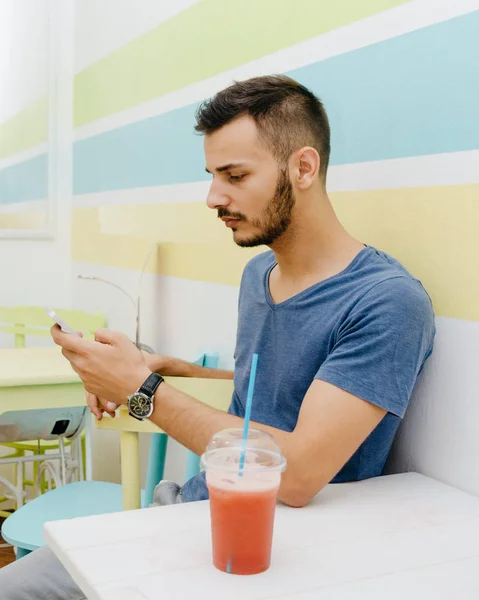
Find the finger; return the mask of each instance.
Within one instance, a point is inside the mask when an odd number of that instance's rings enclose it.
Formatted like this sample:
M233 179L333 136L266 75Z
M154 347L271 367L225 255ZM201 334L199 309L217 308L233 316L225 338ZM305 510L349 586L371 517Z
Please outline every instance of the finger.
M67 333L63 332L59 326L56 324L52 326L50 332L55 343L63 348L78 353L76 354L84 353L92 347L93 342Z
M79 356L77 353L67 350L64 347L62 350L62 354L69 362L74 363L77 359L78 361Z
M86 392L86 396L87 404L89 408L91 413L100 421L103 417L103 413L99 406L99 402L97 397L93 394L89 392Z
M85 383L83 379L82 371L76 366L74 362L70 362L70 365L73 371L76 373L83 383Z
M110 416L114 417L115 415L115 411L118 409L119 405L115 403L111 402L107 402L105 409L110 415Z
M90 408L91 415L92 413L98 421L102 420L103 416L103 411L99 409Z
M95 333L95 341L107 344L113 345L117 345L128 339L125 335L115 331L103 328L100 328Z
M84 381L85 374L84 370L85 362L80 355L66 350L62 348L62 354L70 363L71 368L78 374L80 378Z
M119 406L119 405L113 402L100 398L99 397L99 401L102 409L112 418L116 417L115 412Z
M99 406L98 398L93 394L89 392L86 392L86 401L91 413L94 414L97 418L101 419L102 417L102 411Z
M86 391L86 398L87 404L92 412L97 415L98 413L102 415L103 412L107 412L113 419L115 416L115 411L119 405L115 403L98 397L94 394L90 392Z

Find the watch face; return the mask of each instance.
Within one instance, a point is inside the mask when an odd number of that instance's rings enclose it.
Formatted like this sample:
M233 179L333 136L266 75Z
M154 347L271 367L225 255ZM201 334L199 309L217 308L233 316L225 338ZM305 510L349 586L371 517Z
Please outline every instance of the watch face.
M140 392L138 392L129 397L128 407L130 411L137 417L142 419L146 418L150 416L152 411L152 402L151 398Z

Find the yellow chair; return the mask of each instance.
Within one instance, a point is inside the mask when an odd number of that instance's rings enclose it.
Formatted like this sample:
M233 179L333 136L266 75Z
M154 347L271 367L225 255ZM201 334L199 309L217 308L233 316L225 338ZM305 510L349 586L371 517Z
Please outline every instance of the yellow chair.
M26 336L33 336L50 337L49 331L53 322L42 307L34 306L18 306L16 307L0 307L0 331L14 334L14 343L16 348L24 348L26 344ZM96 330L106 325L106 318L101 314L89 314L79 310L55 309L56 313L75 329L83 332L85 337L93 338ZM11 449L15 452L1 458L16 458L25 457L28 452L38 455L44 455L49 451L59 451L59 442L55 440L29 440L31 441L3 442L0 445ZM38 461L33 461L33 480L25 479L25 463L19 461L15 466L15 478L19 477L16 469L22 468L23 490L27 486L34 486L38 475L39 465ZM82 432L81 439L81 463L85 470L85 436ZM0 516L6 517L10 515L9 511L0 510ZM45 491L46 481L42 478L41 487L41 492ZM65 446L70 446L72 441L65 439ZM6 501L8 497L0 497L0 502Z

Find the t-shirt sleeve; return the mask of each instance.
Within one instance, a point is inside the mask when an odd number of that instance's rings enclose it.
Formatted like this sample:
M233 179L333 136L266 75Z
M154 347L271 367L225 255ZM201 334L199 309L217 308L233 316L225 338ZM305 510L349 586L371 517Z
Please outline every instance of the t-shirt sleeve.
M417 281L404 277L396 277L379 282L361 298L338 328L331 352L321 366L315 378L328 382L400 417L404 416L414 385L427 357L431 354L435 330L433 311L429 297Z

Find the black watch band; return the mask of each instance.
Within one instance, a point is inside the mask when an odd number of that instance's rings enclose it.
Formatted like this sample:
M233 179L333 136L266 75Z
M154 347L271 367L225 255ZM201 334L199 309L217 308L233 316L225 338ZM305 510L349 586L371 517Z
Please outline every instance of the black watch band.
M159 386L164 380L162 376L156 373L152 373L145 381L142 386L137 391L146 395L152 399L156 391Z

